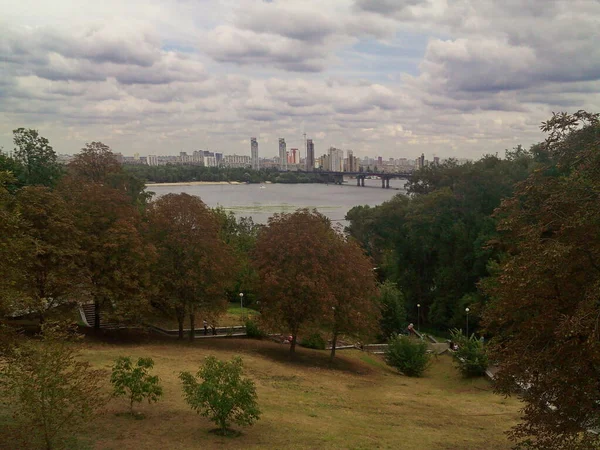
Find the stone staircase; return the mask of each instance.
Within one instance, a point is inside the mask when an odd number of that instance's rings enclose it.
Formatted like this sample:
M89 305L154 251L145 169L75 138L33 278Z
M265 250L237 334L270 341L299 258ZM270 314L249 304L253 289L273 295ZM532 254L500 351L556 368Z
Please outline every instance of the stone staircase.
M94 327L95 319L95 309L93 303L88 303L86 304L80 305L80 313L81 321L88 327ZM117 329L124 327L118 323L105 320L102 314L100 314L100 329Z

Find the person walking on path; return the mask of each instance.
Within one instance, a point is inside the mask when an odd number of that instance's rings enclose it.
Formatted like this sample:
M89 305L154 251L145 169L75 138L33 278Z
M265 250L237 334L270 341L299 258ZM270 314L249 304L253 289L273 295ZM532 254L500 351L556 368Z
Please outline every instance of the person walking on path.
M203 322L204 331L204 335L207 335L208 331L208 323L205 319Z

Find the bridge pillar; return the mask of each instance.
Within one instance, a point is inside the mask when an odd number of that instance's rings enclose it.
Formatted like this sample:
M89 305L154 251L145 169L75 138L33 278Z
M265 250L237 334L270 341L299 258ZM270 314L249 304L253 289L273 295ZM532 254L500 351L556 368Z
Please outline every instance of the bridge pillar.
M386 188L389 189L390 187L390 180L388 177L386 180Z
M382 188L385 188L385 178L382 177L381 180L382 184Z
M364 182L365 184L365 177L361 177L360 179L361 185L361 187L364 187L365 186Z
M360 187L361 183L361 178L359 177L357 177L357 186Z

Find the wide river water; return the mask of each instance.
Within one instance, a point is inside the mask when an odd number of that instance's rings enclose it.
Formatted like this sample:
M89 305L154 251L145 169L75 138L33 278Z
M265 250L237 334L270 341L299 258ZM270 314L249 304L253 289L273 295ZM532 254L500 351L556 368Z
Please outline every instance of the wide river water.
M397 194L406 192L402 188L405 180L391 180L392 187L388 189L381 189L381 180L365 180L365 187L357 187L354 180L350 180L348 184L340 185L328 184L254 184L176 185L148 185L147 190L154 193L158 196L170 193L186 193L199 196L208 206L213 207L221 206L228 211L232 211L238 216L251 216L256 223L266 223L269 217L276 213L287 213L292 212L299 208L315 208L334 222L345 224L344 217L351 208L358 205L378 205L390 199Z

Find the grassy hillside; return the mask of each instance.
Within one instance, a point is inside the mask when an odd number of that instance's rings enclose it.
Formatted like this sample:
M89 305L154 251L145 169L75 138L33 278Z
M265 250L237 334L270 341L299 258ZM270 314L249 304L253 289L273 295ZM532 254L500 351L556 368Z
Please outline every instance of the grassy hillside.
M126 400L115 400L108 405L107 410L80 436L95 449L237 449L273 448L280 449L349 449L400 448L405 450L448 449L507 449L509 445L503 433L518 419L518 401L494 396L487 381L481 379L465 381L460 378L449 357L441 356L432 365L425 378L413 379L398 374L387 367L379 357L363 353L357 350L342 351L334 369L327 369L327 353L299 348L298 361L288 362L287 347L275 343L250 340L221 339L184 344L169 341L131 345L98 343L85 343L83 356L97 367L106 369L107 379L113 359L120 355L152 356L156 363L155 372L161 376L165 390L164 400L155 405L143 405L138 409L147 416L143 421L116 414L127 410ZM255 426L243 429L243 436L235 438L222 438L208 432L215 427L209 420L193 413L183 401L178 374L181 370L196 371L205 356L212 354L224 359L239 354L244 358L247 374L256 381L263 418Z

